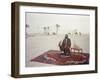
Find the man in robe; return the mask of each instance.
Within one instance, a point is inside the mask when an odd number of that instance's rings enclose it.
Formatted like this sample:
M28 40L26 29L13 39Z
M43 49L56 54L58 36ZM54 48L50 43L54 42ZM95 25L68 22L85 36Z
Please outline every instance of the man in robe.
M63 39L62 43L63 44L59 43L60 50L64 52L63 54L66 55L70 55L70 53L71 41L67 34L65 34L65 38Z

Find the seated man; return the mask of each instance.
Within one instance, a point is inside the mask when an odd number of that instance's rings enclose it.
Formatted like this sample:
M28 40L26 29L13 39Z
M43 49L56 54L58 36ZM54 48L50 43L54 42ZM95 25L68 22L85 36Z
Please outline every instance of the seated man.
M60 50L64 52L63 54L66 55L70 55L70 51L71 43L70 37L69 39L67 34L66 34L64 39L61 45L59 42L59 44Z

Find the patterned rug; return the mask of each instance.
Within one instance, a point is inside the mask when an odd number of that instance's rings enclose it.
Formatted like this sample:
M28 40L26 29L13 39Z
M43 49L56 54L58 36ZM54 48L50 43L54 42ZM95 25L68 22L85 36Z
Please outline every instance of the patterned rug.
M30 60L31 62L34 61L48 64L61 65L71 65L84 64L89 64L89 54L87 53L79 53L73 52L75 53L69 53L71 54L67 56L63 55L62 55L61 51L53 50L49 50L51 51L48 51L39 56L36 57Z

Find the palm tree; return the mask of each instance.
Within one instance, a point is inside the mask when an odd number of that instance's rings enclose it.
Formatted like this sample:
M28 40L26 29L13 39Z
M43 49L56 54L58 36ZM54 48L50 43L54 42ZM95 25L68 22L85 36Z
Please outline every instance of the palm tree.
M24 25L27 27L25 28L29 28L29 25L28 24Z
M47 28L48 33L47 31L48 36L49 34L49 25Z
M43 27L44 31L45 34L46 32L46 27Z
M58 30L60 26L59 24L56 24L56 34L58 34Z
M80 37L82 33L80 31L79 33Z
M25 25L26 29L25 27L26 31L25 29L26 39L28 36L27 28L31 27L27 24Z

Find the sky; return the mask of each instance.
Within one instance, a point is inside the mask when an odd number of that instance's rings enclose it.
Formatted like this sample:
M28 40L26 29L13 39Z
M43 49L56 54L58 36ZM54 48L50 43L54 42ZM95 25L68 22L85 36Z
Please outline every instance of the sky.
M58 32L60 34L65 34L69 32L71 32L77 29L77 31L81 32L82 33L89 33L90 23L90 16L88 15L82 15L68 14L57 14L43 13L32 13L28 12L26 13L25 14L25 22L28 26L29 24L29 26L26 31L28 32L26 33L43 33L44 31L43 27L48 27L48 26L50 27L49 32L51 33L56 31L56 24L59 24L60 26Z

